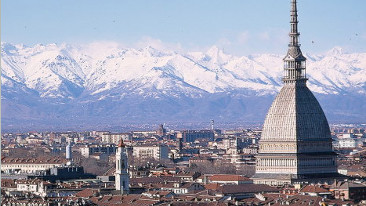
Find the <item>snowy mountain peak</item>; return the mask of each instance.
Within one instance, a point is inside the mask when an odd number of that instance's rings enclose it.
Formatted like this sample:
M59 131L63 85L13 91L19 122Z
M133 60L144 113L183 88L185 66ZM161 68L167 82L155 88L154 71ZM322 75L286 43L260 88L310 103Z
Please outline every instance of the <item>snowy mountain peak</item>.
M206 54L213 57L214 56L218 56L220 51L221 52L222 52L217 46L213 46L211 47L207 50Z
M3 114L10 122L16 119L23 121L25 113L30 120L38 117L47 119L65 115L79 122L81 117L95 119L95 115L107 119L109 124L111 118L143 119L147 116L151 119L161 118L188 119L222 118L230 121L244 118L253 119L263 118L273 96L282 88L283 62L283 55L263 54L239 57L226 54L215 45L205 52L189 52L184 54L147 47L140 49L124 48L116 44L108 43L78 46L65 44L59 45L54 44L29 46L19 44L1 43L2 58L1 63ZM308 84L311 90L324 98L329 96L345 103L336 106L358 105L361 109L366 103L366 53L345 54L341 48L336 48L325 54L319 55L305 54L308 58L307 68ZM348 111L355 117L362 110L358 109L354 114L347 107L335 111L335 114L344 114ZM344 96L352 96L352 103L346 101Z
M336 47L332 48L332 49L328 51L326 55L328 56L332 56L341 55L345 53L343 48L339 47Z
M212 46L211 48L207 50L206 55L211 59L214 61L216 61L222 63L226 61L231 58L231 56L227 54L224 53L223 50L220 49L216 46Z
M74 98L83 93L79 91L87 91L93 95L113 89L122 87L137 88L131 82L143 82L145 88L149 87L156 88L158 93L168 90L182 90L196 92L196 88L211 93L238 90L245 90L256 91L258 95L277 92L280 88L282 71L282 59L280 55L272 55L266 54L247 57L237 57L226 54L216 46L211 47L206 53L196 52L182 55L174 52L161 51L150 46L137 50L129 48L125 49L115 48L103 50L103 55L98 58L92 58L93 52L75 46L63 44L59 46L55 44L43 45L39 44L31 47L1 43L3 53L2 64L2 75L12 79L40 93L41 97L66 98ZM315 92L324 93L337 93L356 90L360 93L365 93L365 82L366 54L344 54L342 48L335 47L322 58L318 56L311 56L308 66L308 74L310 78L309 85ZM158 87L152 82L167 82L168 78L170 83L165 86L160 83ZM167 86L176 84L176 88Z

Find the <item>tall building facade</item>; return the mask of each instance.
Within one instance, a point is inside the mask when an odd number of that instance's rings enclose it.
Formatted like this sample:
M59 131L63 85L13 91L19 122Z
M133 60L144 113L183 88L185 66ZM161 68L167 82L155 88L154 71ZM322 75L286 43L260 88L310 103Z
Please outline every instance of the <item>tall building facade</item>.
M139 145L133 146L133 156L139 159L149 159L151 158L156 160L160 160L167 159L169 158L168 153L169 155L169 147L165 145L160 144L160 145L145 144L143 145Z
M259 144L259 152L256 158L256 173L253 179L255 183L274 185L278 185L289 184L299 182L310 182L325 181L337 176L336 155L333 150L330 129L325 115L320 105L306 84L307 80L306 73L306 60L301 51L299 41L298 23L297 4L296 0L291 0L290 24L291 28L289 35L290 41L287 54L284 59L284 72L283 81L284 85L272 104L268 112L264 123L262 135Z
M116 163L115 182L115 188L116 190L121 192L121 194L129 194L129 181L128 164L127 153L125 145L122 139L121 139L117 149L116 156Z

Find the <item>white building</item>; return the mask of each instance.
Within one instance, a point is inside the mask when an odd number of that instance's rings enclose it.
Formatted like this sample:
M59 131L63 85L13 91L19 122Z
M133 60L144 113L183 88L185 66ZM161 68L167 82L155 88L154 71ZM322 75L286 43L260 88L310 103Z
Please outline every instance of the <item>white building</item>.
M175 193L176 194L183 194L192 193L206 189L201 184L197 183L168 183L162 185L161 190L166 191L171 191Z
M132 140L132 134L130 133L104 133L100 136L102 137L102 142L105 143L111 144L112 143L117 145L119 143L120 139L123 139L124 141L128 141Z
M357 140L352 138L346 138L344 139L339 139L338 143L338 147L341 148L355 148L357 145Z
M101 153L109 155L116 152L116 148L114 144L106 144L104 145L86 145L85 147L81 147L80 150L81 155L87 158L89 158L91 154L92 155L96 153Z
M351 133L344 133L342 136L342 138L347 138L345 139L351 138L355 138L355 135Z
M71 143L67 143L69 144L66 146L66 159L68 160L72 160L72 148Z
M28 173L33 174L41 172L44 172L50 168L59 167L66 164L67 160L63 158L57 157L50 157L28 158L17 158L3 157L1 161L1 172L8 173Z
M168 147L165 145L138 145L133 147L133 155L138 158L142 159L146 159L153 158L157 160L168 159L168 155L169 151Z
M16 183L17 189L15 190L22 192L27 192L44 197L48 196L47 195L47 186L51 184L49 183L39 179L32 179L28 180L17 180Z

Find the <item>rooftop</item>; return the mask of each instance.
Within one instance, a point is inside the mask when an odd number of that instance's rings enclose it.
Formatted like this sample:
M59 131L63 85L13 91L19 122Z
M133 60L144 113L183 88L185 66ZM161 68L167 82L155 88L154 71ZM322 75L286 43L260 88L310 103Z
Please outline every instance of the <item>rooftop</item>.
M61 157L57 156L59 157L46 157L28 158L16 158L6 157L2 157L1 162L1 164L64 164L68 161L65 158Z
M239 175L220 174L216 175L213 175L209 177L208 176L209 180L214 181L249 181L251 180L247 177L246 177Z

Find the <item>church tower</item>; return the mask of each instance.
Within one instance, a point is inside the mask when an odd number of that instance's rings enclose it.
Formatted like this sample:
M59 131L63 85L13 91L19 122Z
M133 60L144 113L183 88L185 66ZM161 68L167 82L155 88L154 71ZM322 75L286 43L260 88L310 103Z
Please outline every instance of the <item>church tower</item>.
M121 194L129 194L129 183L128 164L127 153L125 145L122 139L121 139L118 145L118 147L116 153L116 163L115 182L115 186L116 190L121 192Z
M297 4L296 0L291 0L290 24L291 28L289 33L290 41L287 54L284 59L284 72L283 81L284 85L272 104L268 112L264 123L262 135L259 144L259 151L256 159L256 173L253 178L254 182L259 184L280 185L305 182L324 182L337 176L336 155L333 150L332 145L332 141L328 123L324 113L320 105L306 84L307 80L306 73L306 59L301 52L299 41L298 23Z

